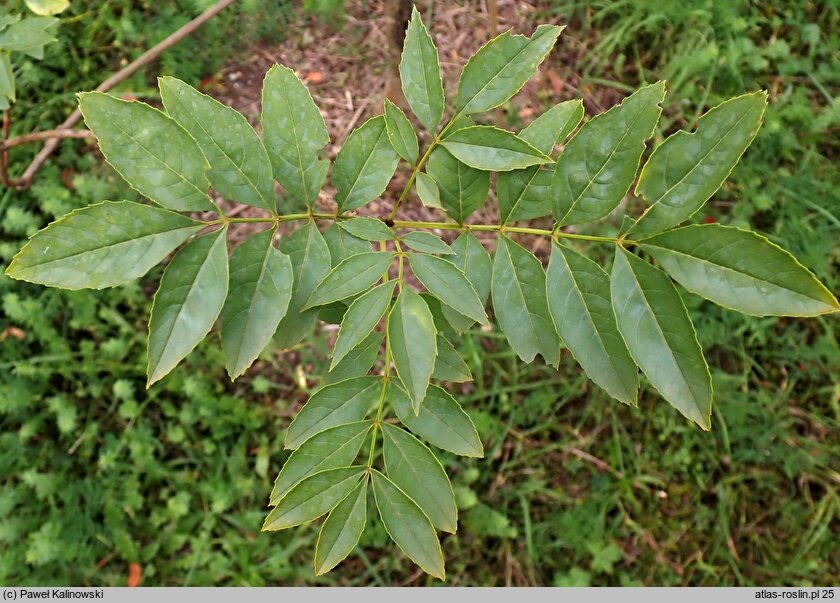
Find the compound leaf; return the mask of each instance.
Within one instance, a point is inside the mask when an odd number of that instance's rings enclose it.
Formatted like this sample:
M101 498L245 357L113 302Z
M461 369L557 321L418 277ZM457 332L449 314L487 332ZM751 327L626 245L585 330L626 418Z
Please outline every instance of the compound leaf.
M378 402L382 393L382 378L375 376L364 376L349 379L324 386L313 394L291 423L286 434L285 447L294 450L315 434L334 426L363 420L370 408Z
M445 578L444 559L436 533L430 521L417 504L389 479L378 471L372 470L372 481L375 500L383 524L389 535L402 551L424 571L442 580Z
M811 316L839 311L840 307L836 299L823 284L791 255L759 234L717 224L685 226L644 240L641 247L652 255L667 273L689 290L718 304L750 315Z
M275 342L281 349L295 345L314 324L317 314L317 309L304 310L304 305L317 285L322 281L329 272L331 267L330 250L314 222L310 222L291 234L280 239L279 250L290 257L294 274L292 296L288 308L275 333Z
M404 285L389 315L387 332L395 368L401 381L405 386L417 413L424 398L434 366L437 353L436 342L436 329L431 312L423 298Z
M512 133L492 126L483 126L479 125L460 129L446 136L441 143L456 159L473 168L486 171L509 171L552 162L549 157Z
M358 421L328 428L312 436L293 452L283 466L276 479L270 497L270 506L276 505L283 496L303 479L310 475L324 470L350 466L356 458L373 423L372 421Z
M546 279L548 306L556 328L563 341L583 368L589 378L617 400L636 407L639 383L638 370L618 330L610 301L610 279L608 274L595 262L565 247L553 243Z
M640 89L614 107L588 121L569 142L555 165L552 195L555 216L561 224L576 224L590 222L608 215L620 202L633 182L646 141L652 134L661 113L660 103L665 97L664 81Z
M362 206L377 198L385 189L394 174L400 157L390 143L386 129L384 116L380 115L372 118L350 134L338 154L333 167L332 180L336 188L335 200L341 212L349 211Z
M163 77L159 79L161 98L168 114L192 136L201 148L210 164L208 175L211 186L230 200L274 211L274 187L271 164L267 153L256 133L241 113L200 92L182 81L171 77Z
M500 236L493 265L492 280L492 291L493 305L499 326L513 349L524 362L532 362L538 352L552 366L559 366L560 342L550 315L546 298L545 272L540 262L533 254L504 236Z
M315 289L309 299L306 307L311 307L323 305L348 298L368 289L381 279L396 255L392 252L375 252L371 251L350 256L337 265L323 280Z
M281 320L286 313L292 295L293 281L293 268L290 258L273 247L274 230L267 230L251 237L236 248L230 257L230 290L221 314L221 339L228 373L232 380L244 373L270 341Z
M316 575L322 575L328 572L349 555L358 543L366 525L367 505L367 479L362 479L358 485L332 510L322 526L317 540L314 564Z
M414 276L434 295L444 304L450 307L459 313L475 321L486 324L488 320L481 301L472 285L463 272L448 260L427 254L409 254L409 261Z
M451 248L438 236L428 232L416 231L412 231L400 237L400 241L413 250L424 253L435 254L450 255L454 254Z
M411 164L415 163L419 154L419 145L417 136L410 122L401 109L388 99L384 100L384 113L386 125L386 131L392 146L401 157Z
M563 28L550 25L539 25L530 39L507 31L489 41L476 52L467 62L460 77L456 105L457 113L470 114L485 111L500 105L516 94L535 73L537 68L553 47Z
M334 369L342 359L369 335L384 316L390 305L396 281L389 281L374 288L360 296L351 304L344 315L336 342L334 346L330 370Z
M435 385L430 385L418 415L413 411L411 401L403 388L397 383L390 381L386 389L386 399L391 403L398 418L411 431L435 446L461 456L474 457L483 457L484 453L483 446L473 423L467 414L453 397L445 390Z
M428 517L434 527L446 532L455 533L457 526L457 509L451 484L440 462L428 448L416 438L400 428L383 422L382 426L383 440L383 456L387 475L407 496L413 500Z
M485 203L489 191L490 181L490 176L489 172L478 170L467 165L458 160L444 148L438 147L431 154L428 161L426 170L428 175L434 179L438 186L441 204L447 213L461 225L468 217Z
M276 531L296 526L318 518L327 513L349 494L365 474L367 467L356 466L324 470L302 480L277 502L275 507L266 518L262 531Z
M274 177L292 197L311 207L317 197L326 178L329 160L318 158L319 154L329 142L329 136L325 122L306 87L290 68L280 65L273 65L266 74L263 84L261 122L265 144L273 169Z
M35 234L14 258L6 270L7 275L16 279L67 289L93 288L98 289L120 285L143 275L189 237L204 227L202 223L165 209L129 202L105 202L73 211Z
M682 300L672 282L663 272L618 246L611 278L611 299L619 330L632 357L654 386L670 404L705 430L710 428L712 393L711 377L694 329Z
M767 102L767 93L762 91L730 99L713 108L699 119L694 132L677 131L656 148L642 170L635 190L650 204L631 230L640 233L660 232L677 225L690 217L720 188L752 141L759 129Z
M415 6L406 33L399 69L403 91L411 109L418 119L430 132L434 132L439 124L444 110L444 92L440 72L438 51Z
M228 258L225 239L226 227L217 232L197 238L180 250L166 268L153 302L149 324L148 359L148 387L166 375L204 339L222 310L228 291Z
M217 211L208 194L209 182L204 173L210 166L196 143L185 130L166 114L141 102L123 101L98 91L79 94L79 106L86 124L97 137L100 148L106 160L136 190L163 206L178 211Z

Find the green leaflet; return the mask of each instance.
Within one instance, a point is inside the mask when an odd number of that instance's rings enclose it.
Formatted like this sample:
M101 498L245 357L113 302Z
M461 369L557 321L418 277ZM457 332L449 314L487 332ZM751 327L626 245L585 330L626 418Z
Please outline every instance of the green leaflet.
M15 81L9 54L0 50L0 110L4 110L9 107L9 102L15 102Z
M392 102L388 99L384 100L384 114L387 134L392 146L400 156L408 162L412 164L416 163L419 153L419 145L416 134L410 122L403 112Z
M660 232L677 225L690 217L720 188L752 141L759 129L767 102L767 93L762 91L730 99L713 108L698 120L695 132L677 131L656 148L643 168L635 191L650 204L631 231L642 233Z
M391 481L416 503L429 519L434 527L446 532L455 533L457 528L457 509L451 484L440 462L424 444L405 431L387 423L382 423L383 443L383 455L387 475Z
M386 387L386 398L392 405L399 419L407 428L433 445L456 455L479 458L484 456L483 446L473 423L467 414L453 397L443 389L435 385L430 385L419 414L415 415L410 399L401 386L391 380Z
M186 131L167 115L143 103L123 101L98 91L79 94L79 107L87 125L97 136L100 148L107 162L136 190L163 206L178 211L217 211L208 194L209 182L205 175L208 165L202 151Z
M356 458L373 423L372 421L358 421L332 427L318 433L307 440L291 454L276 478L270 497L269 505L273 506L296 485L308 476L324 470L350 466Z
M383 524L389 535L402 551L424 571L442 580L445 579L444 561L438 538L430 521L417 504L390 480L379 472L372 470L372 481L376 504Z
M484 247L472 233L465 231L452 243L451 248L455 252L455 256L449 259L463 272L478 294L483 308L486 303L490 293L492 270L492 262L491 257ZM446 321L460 334L475 323L471 320L458 313L449 307L444 305L441 309Z
M229 199L271 211L275 210L272 168L268 155L256 133L241 113L200 92L182 81L171 77L163 77L158 79L161 96L166 112L193 137L200 146L211 166L207 175L213 188Z
M45 16L28 17L8 23L6 28L0 28L0 48L7 52L20 52L28 54L39 60L43 58L43 46L57 40L48 30L60 22L58 18Z
M635 178L640 158L645 148L645 142L653 133L661 112L659 104L665 97L664 81L640 89L625 99L621 103L587 122L569 142L555 165L552 195L555 216L560 224L580 224L600 219L615 209L630 187Z
M552 209L550 188L552 184L554 170L550 167L544 168L534 166L523 170L498 173L496 183L496 190L502 223L538 218L550 214ZM575 100L557 104L541 115L519 133L519 137L532 145L547 156L558 141L565 139L580 122L584 113L582 101Z
M570 100L555 105L540 115L518 134L519 138L527 142L546 155L550 155L555 145L559 142L566 139L571 132L578 126L584 115L583 101L579 100Z
M204 339L222 310L228 291L228 259L225 239L226 227L214 233L197 238L178 252L165 270L153 302L149 324L147 387L164 377Z
M418 172L415 181L416 192L421 201L424 206L443 209L440 198L440 192L436 182L433 178L424 172Z
M667 273L689 290L721 305L750 315L811 316L839 311L840 305L830 291L790 254L757 233L715 224L682 227L644 240L641 247L652 255Z
M711 377L693 326L680 296L670 279L658 269L618 246L611 278L611 299L619 330L633 358L654 386L670 404L705 430L710 429L712 394Z
M68 8L70 1L68 0L23 0L28 8L35 13L42 16L59 14L60 13Z
M364 477L347 496L332 510L322 526L318 537L314 562L316 575L322 575L328 572L349 555L358 543L366 525L367 507L367 490L368 480Z
M330 270L330 252L324 239L312 221L291 234L280 239L279 250L290 257L294 275L292 297L287 311L275 333L275 342L281 349L295 345L312 327L317 315L317 310L303 310L304 305L317 285L323 280Z
M349 378L367 375L378 357L385 335L383 331L374 331L344 357L325 377L325 384L335 383Z
M392 231L382 220L369 217L356 217L348 220L344 220L338 223L341 228L356 237L368 241L386 241L394 238Z
M469 368L450 342L444 337L438 334L437 339L437 347L438 353L433 371L432 378L441 381L449 381L459 383L467 382L472 380L472 375Z
M329 135L323 118L305 85L298 79L293 70L281 65L274 65L266 74L263 84L261 122L265 144L273 169L274 177L286 190L288 194L310 207L317 198L326 177L329 161L317 158L329 141Z
M348 308L347 304L343 302L335 302L318 308L318 319L329 324L340 324Z
M363 420L368 411L380 400L383 383L381 377L373 376L363 376L349 379L324 386L313 394L289 426L286 436L285 447L294 450L315 434L331 427Z
M367 252L350 256L335 267L321 282L315 289L305 306L309 308L342 300L362 292L369 288L379 281L392 262L395 256L394 252Z
M343 358L366 338L374 329L388 310L397 281L389 281L374 288L357 298L350 306L344 315L336 342L334 347L330 370L334 369Z
M490 174L485 171L475 169L459 161L444 148L438 147L430 155L426 169L428 175L432 177L438 186L441 204L448 214L459 223L463 224L468 217L485 203L489 191L490 181Z
M529 251L502 235L499 239L493 266L492 279L492 297L496 318L502 331L513 349L524 362L532 362L537 353L542 355L547 364L558 367L560 355L560 342L550 315L546 299L545 273L539 260Z
M278 501L275 507L266 518L261 531L272 531L290 528L315 519L327 513L349 494L365 474L366 467L357 466L324 470L309 477L300 482Z
M597 263L565 247L553 243L546 279L548 306L555 325L560 336L584 370L589 378L618 400L632 406L636 406L639 383L638 370L618 330L610 301L610 277Z
M336 222L329 227L323 234L323 237L329 250L330 260L331 267L335 267L344 260L353 255L372 251L370 243L364 239L354 235L342 227L342 223Z
M444 304L459 313L477 322L486 324L488 320L481 301L477 293L468 279L452 262L439 257L425 254L409 254L409 261L413 274L424 286Z
M436 340L436 328L430 311L425 301L416 293L405 285L400 292L388 318L387 336L390 344L394 366L412 401L416 413L424 399L431 375L433 371L437 353Z
M419 120L430 132L435 132L444 112L444 92L440 73L438 53L433 41L421 19L419 12L414 6L404 42L404 46L399 67L402 88L410 107Z
M400 241L410 248L419 252L433 254L451 255L455 252L438 236L428 232L418 231L412 231L400 237Z
M73 211L35 234L14 258L6 270L6 275L16 279L67 289L93 288L98 289L120 285L143 275L189 237L203 228L203 224L165 209L128 202L105 202Z
M485 111L500 105L517 93L534 74L537 68L553 47L563 28L550 25L539 25L530 39L507 31L486 43L469 59L463 70L459 81L456 107L457 113L470 114Z
M245 372L268 344L286 312L292 295L293 281L293 270L291 261L288 256L274 248L272 241L275 231L271 229L252 236L236 248L230 258L230 290L221 313L221 337L227 371L233 380Z
M362 206L377 198L385 189L395 172L400 157L391 145L386 131L385 118L381 115L372 118L350 134L338 154L333 167L332 180L336 188L335 200L340 212L346 212Z
M446 136L441 142L442 146L461 162L476 169L488 171L509 171L552 162L549 157L512 133L492 126L473 126L460 129Z

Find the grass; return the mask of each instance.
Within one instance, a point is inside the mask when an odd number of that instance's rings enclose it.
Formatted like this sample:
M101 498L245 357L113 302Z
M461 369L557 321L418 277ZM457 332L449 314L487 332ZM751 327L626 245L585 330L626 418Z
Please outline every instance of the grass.
M459 534L443 538L449 585L830 585L840 573L840 439L840 388L837 377L840 355L836 316L811 320L746 318L685 294L712 369L716 403L710 434L689 425L648 387L637 411L613 402L586 380L566 351L558 373L540 364L522 365L497 331L471 333L458 344L476 378L458 394L478 425L488 455L479 461L445 456L461 510ZM159 271L132 286L100 292L64 292L0 280L0 581L6 584L124 585L130 562L141 565L144 585L365 585L432 584L397 551L375 520L352 557L322 579L313 577L314 526L269 535L258 532L271 483L286 455L281 445L290 417L327 370L327 339L271 356L232 386L223 373L220 347L203 344L179 370L149 393L144 390L145 321ZM740 92L765 86L772 94L766 122L750 151L703 215L730 224L750 224L793 251L834 291L840 291L840 176L837 171L840 68L831 59L840 47L838 10L811 3L732 3L722 0L695 0L679 11L635 0L546 3L546 10L572 23L567 34L588 58L576 66L585 86L628 86L666 76L672 84L662 134L691 125L702 108ZM76 141L68 141L29 192L0 191L1 256L6 263L25 237L54 216L102 198L134 198L134 194ZM41 77L22 81L13 124L22 132L38 119L39 97L30 91L42 89L47 122L59 120L75 89L95 86L105 66L88 67L80 81L56 81L48 63L24 67ZM89 30L82 20L68 24L62 42L47 53L77 53L92 62L95 35L74 47L72 33ZM123 18L144 32L136 2L110 2L101 31ZM205 74L187 56L171 58L171 69L195 70L193 82ZM149 72L130 84L133 89L149 87ZM28 149L12 157L22 163Z

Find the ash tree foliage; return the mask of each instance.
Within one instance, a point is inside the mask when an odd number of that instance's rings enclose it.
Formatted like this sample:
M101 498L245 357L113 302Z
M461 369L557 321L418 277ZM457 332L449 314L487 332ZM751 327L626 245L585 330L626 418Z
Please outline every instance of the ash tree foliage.
M667 402L705 431L711 427L712 386L707 363L676 285L733 310L761 316L815 316L840 310L837 299L791 255L757 233L715 224L683 225L718 190L756 134L766 105L766 93L756 92L728 100L706 113L691 131L679 131L654 148L639 172L639 165L659 120L666 87L662 81L643 87L616 106L584 123L582 101L560 102L518 133L478 123L473 118L506 102L526 83L555 44L562 27L541 25L530 38L506 32L482 46L465 65L454 102L445 100L436 47L416 10L410 20L400 67L403 91L414 118L432 135L423 150L410 117L391 102L349 136L332 164L323 156L330 134L307 89L290 69L276 64L264 77L260 138L242 115L176 79L159 79L163 110L96 92L79 95L80 108L107 161L153 205L108 200L73 212L33 236L5 271L13 278L68 289L112 287L141 276L179 247L163 275L151 309L148 350L148 386L170 373L219 322L227 372L235 380L270 346L293 346L321 319L340 323L328 376L289 425L285 445L293 451L276 478L263 530L282 530L323 518L314 558L316 574L326 573L353 551L370 515L376 513L398 547L427 574L444 579L444 559L437 532L455 533L458 517L452 487L435 450L481 458L483 444L467 412L442 384L469 381L472 375L453 342L473 324L489 325L488 300L496 323L522 361L559 365L562 347L572 353L591 380L620 402L636 407L641 373ZM647 208L612 237L578 234L565 227L592 222L613 214L634 183ZM381 195L402 161L412 172L390 216L360 217L353 213ZM399 220L399 208L411 192L449 218L436 223ZM226 218L208 193L210 187L225 197L266 211L266 217ZM493 171L501 224L469 224L469 217L487 201ZM549 237L552 249L546 266L510 235ZM243 222L268 225L228 253L227 235ZM615 254L610 266L601 266L572 245L608 244ZM335 191L335 213L317 213L313 206L329 175ZM527 221L553 215L553 229L529 228ZM495 234L492 256L474 233ZM460 231L449 245L431 230ZM301 226L278 237L279 224Z

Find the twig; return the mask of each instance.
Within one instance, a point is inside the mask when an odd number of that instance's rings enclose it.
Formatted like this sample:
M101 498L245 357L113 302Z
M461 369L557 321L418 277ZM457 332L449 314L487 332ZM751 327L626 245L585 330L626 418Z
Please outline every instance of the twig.
M26 143L52 139L75 138L83 138L92 137L93 133L88 130L60 129L36 132L8 139L4 141L0 142L0 151L5 151L13 147Z
M134 61L104 81L97 87L95 91L104 92L110 89L133 74L142 67L150 63L166 50L191 34L213 17L237 0L221 0L210 8L159 43L144 53ZM49 137L44 146L18 180L7 180L6 185L18 188L28 188L37 172L59 144L60 137ZM77 107L71 114L56 130L64 130L72 128L81 118L81 113Z

